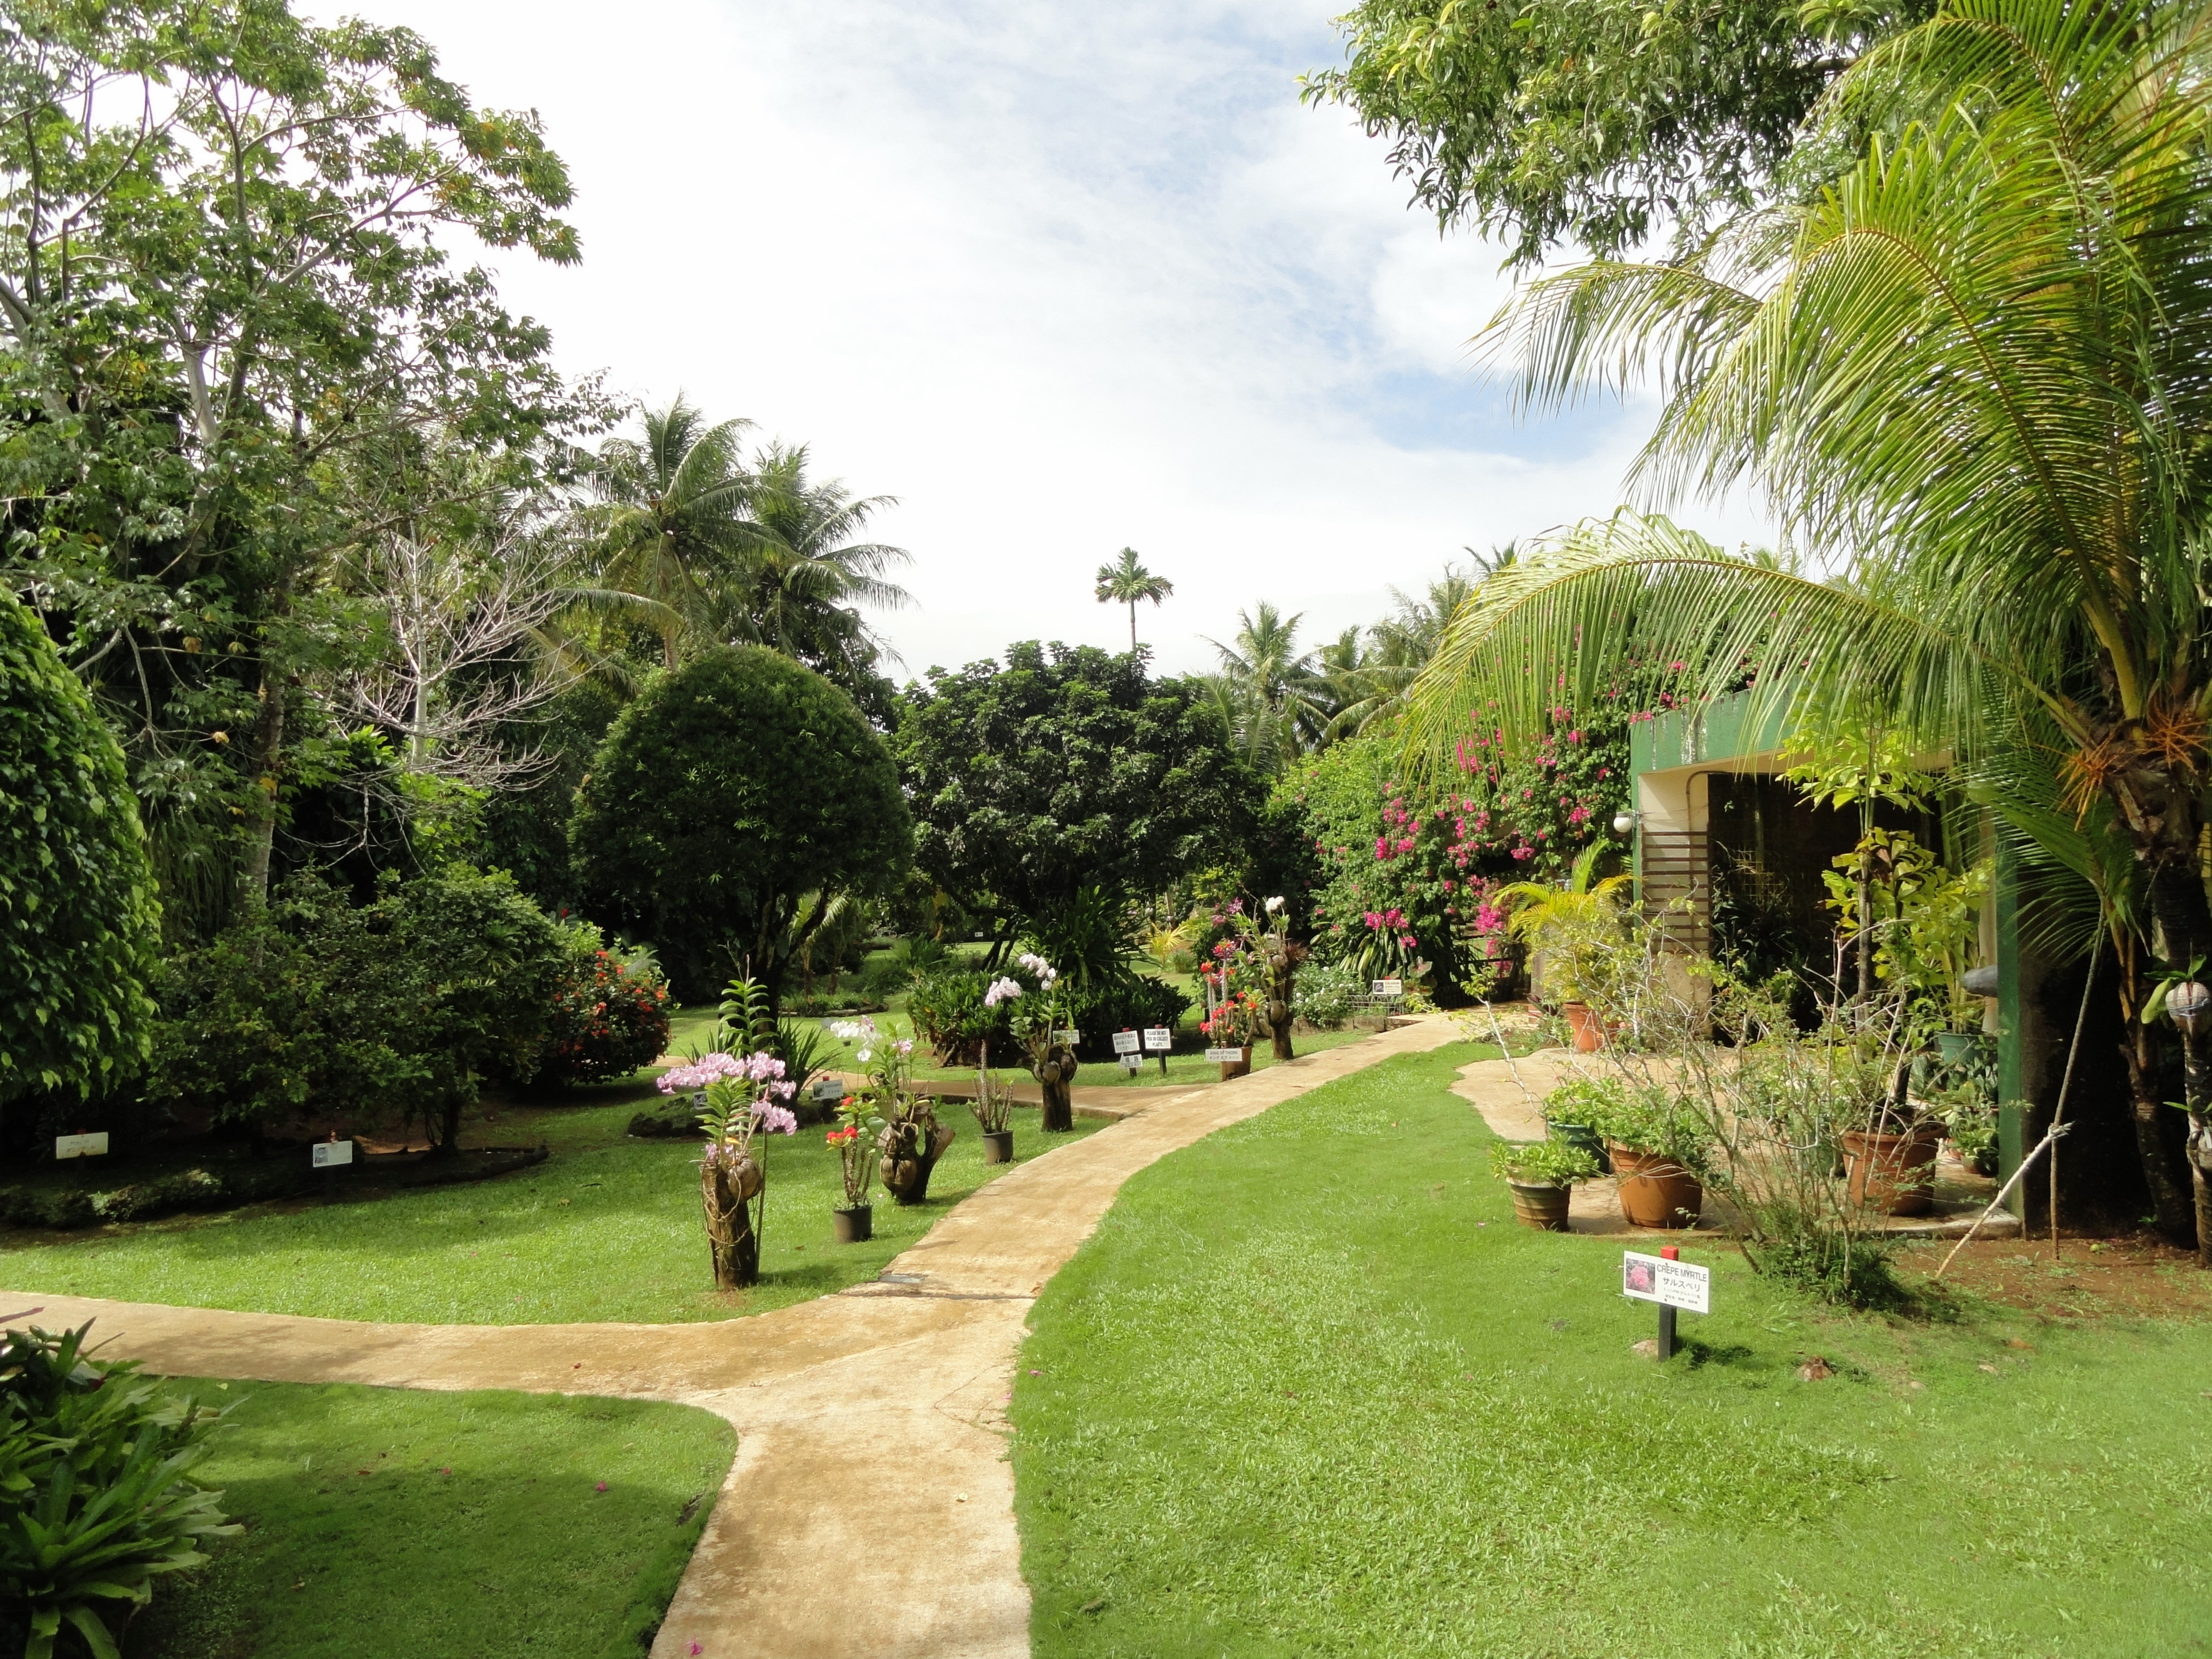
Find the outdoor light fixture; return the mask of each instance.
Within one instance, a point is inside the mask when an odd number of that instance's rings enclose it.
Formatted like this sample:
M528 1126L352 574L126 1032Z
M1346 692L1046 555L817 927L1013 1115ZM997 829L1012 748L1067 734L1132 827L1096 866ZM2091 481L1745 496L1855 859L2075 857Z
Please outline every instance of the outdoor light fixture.
M2203 1030L2212 1029L2212 992L2203 984L2193 981L2186 981L2174 986L2168 991L2166 1000L2166 1010L2185 1036L2194 1036Z
M1612 821L1612 829L1616 836L1626 838L1635 832L1640 821L1640 814L1632 808L1616 814Z

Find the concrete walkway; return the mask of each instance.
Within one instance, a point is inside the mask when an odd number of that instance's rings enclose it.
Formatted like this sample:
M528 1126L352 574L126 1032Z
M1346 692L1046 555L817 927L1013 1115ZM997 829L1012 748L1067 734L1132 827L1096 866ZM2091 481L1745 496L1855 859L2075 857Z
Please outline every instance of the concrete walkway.
M1021 1575L1003 1411L1031 1301L1098 1224L1123 1182L1158 1158L1223 1127L1395 1054L1427 1051L1460 1038L1450 1021L1437 1018L1157 1103L1103 1131L1031 1159L958 1205L875 1282L770 1313L713 1324L453 1327L374 1324L138 1304L0 1290L0 1307L44 1306L37 1322L51 1328L96 1318L109 1356L137 1358L164 1374L459 1389L495 1388L679 1401L716 1412L738 1430L738 1456L653 1650L653 1659L1018 1659L1028 1653L1029 1594Z

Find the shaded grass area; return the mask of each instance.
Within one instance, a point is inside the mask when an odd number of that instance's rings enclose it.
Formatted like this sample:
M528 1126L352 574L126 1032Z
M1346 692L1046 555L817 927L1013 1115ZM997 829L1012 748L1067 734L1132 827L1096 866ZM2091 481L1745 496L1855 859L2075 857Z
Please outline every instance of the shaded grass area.
M1619 1243L1516 1228L1504 1188L1486 1176L1487 1129L1446 1086L1476 1049L1390 1060L1218 1133L1141 1173L1037 1306L1013 1401L1018 1503L1039 1656L1322 1655L1705 1656L2181 1656L2212 1651L2212 1567L2199 1547L2212 1515L2212 1324L2185 1320L2060 1324L1972 1299L1923 1321L1836 1316L1766 1285L1724 1245L1685 1245L1684 1255L1714 1268L1714 1314L1681 1318L1690 1349L1664 1369L1629 1352L1654 1326L1651 1310L1619 1297ZM1795 1368L1816 1353L1836 1369L1828 1381L1800 1382Z
M695 1142L630 1140L624 1133L637 1101L588 1107L503 1108L480 1138L548 1142L551 1161L496 1180L325 1205L313 1200L71 1234L0 1234L0 1285L12 1290L361 1320L483 1324L702 1321L765 1311L870 1279L962 1198L1011 1166L985 1167L974 1120L956 1105L944 1114L959 1136L935 1171L927 1204L901 1208L877 1191L873 1242L842 1246L832 1242L830 1208L843 1200L837 1160L817 1127L769 1139L763 1281L745 1291L714 1291L700 1216ZM1082 1119L1072 1135L1043 1136L1032 1108L1013 1115L1018 1162L1099 1127Z
M495 1392L442 1393L355 1387L180 1381L173 1385L204 1401L234 1404L198 1479L224 1492L224 1507L246 1530L216 1544L208 1566L158 1583L155 1604L131 1626L126 1659L475 1659L483 1655L528 1653L541 1659L640 1659L663 1614L733 1456L735 1434L721 1419L682 1406Z

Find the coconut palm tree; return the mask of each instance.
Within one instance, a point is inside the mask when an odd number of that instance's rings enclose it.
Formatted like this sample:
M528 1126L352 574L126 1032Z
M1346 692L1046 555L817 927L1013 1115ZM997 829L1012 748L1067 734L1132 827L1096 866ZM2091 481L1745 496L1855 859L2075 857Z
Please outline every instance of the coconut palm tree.
M720 595L741 569L752 540L750 510L753 481L742 464L738 439L751 422L739 418L711 425L680 393L665 410L643 411L639 435L609 439L589 464L587 477L598 501L586 517L602 549L601 582L605 586L641 596L661 607L664 660L673 667L686 633L704 640L719 639Z
M857 692L857 679L872 676L878 657L894 653L865 623L858 608L899 609L914 603L908 592L887 579L886 572L911 561L902 548L860 539L872 515L896 501L894 496L857 498L839 481L810 481L806 446L771 445L760 453L752 471L750 520L744 529L743 574L725 599L720 623L726 637L759 643L799 659Z
M1121 602L1128 606L1132 653L1137 649L1136 609L1139 601L1149 600L1158 605L1174 592L1173 583L1152 574L1140 563L1135 550L1124 546L1115 562L1100 566L1096 577L1095 597L1099 603Z
M1844 163L1826 186L1723 226L1678 263L1596 262L1531 285L1488 334L1532 409L1653 374L1662 408L1636 481L1657 495L1755 482L1797 537L1829 556L1832 580L1727 554L1656 516L1585 525L1501 572L1462 607L1413 695L1413 739L1433 764L1479 711L1514 734L1535 733L1564 675L1585 696L1631 643L1665 653L1708 696L1749 684L1755 703L1882 725L1954 752L1957 772L2053 890L2086 893L2121 963L2138 1152L2162 1227L2185 1231L2190 1203L2165 1127L2154 1030L2138 1016L2161 971L2212 954L2212 919L2198 863L2212 725L2212 653L2205 650L2212 364L2212 14L2200 0L2103 9L2063 0L1956 0L1875 50L1840 77L1816 115L1811 150Z
M1297 635L1304 614L1284 617L1271 603L1261 601L1252 612L1239 611L1239 628L1233 647L1212 639L1221 665L1213 680L1213 699L1248 758L1267 775L1277 772L1304 750L1324 742L1332 719L1325 689L1312 655L1297 649Z

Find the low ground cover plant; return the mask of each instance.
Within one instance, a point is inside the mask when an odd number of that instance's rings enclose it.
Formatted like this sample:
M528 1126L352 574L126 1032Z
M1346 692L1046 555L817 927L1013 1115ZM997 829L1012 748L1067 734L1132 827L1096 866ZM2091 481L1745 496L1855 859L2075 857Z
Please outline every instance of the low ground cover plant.
M87 1352L89 1326L54 1334L33 1327L0 1332L0 1654L40 1659L59 1652L117 1659L118 1643L133 1615L151 1601L157 1580L204 1563L204 1545L239 1532L193 1473L209 1455L208 1438L221 1413L182 1393L167 1393L130 1362L100 1364Z

